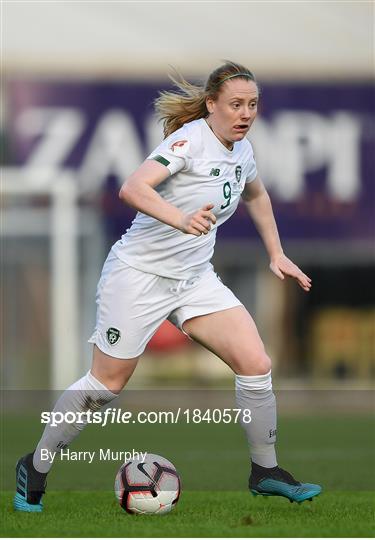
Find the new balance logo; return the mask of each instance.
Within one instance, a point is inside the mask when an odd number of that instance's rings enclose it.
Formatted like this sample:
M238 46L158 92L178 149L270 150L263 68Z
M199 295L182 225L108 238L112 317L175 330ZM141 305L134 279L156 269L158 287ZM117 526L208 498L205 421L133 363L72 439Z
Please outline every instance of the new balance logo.
M218 168L212 168L210 172L210 176L216 176L216 177L220 175L220 169Z

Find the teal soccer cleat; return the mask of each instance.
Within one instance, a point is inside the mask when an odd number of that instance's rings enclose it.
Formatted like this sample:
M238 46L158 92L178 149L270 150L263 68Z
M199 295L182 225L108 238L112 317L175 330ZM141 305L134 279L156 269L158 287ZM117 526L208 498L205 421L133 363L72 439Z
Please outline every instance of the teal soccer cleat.
M40 500L45 492L47 474L40 473L33 467L33 452L23 457L17 462L16 469L16 492L13 503L15 511L32 512L41 512L43 509L43 505Z
M249 481L249 489L254 495L273 496L281 496L287 498L292 502L296 502L300 503L306 500L312 501L313 498L321 493L322 489L319 485L307 483L302 483L295 480L291 474L277 466L272 468L268 468L262 467L252 462L252 469Z

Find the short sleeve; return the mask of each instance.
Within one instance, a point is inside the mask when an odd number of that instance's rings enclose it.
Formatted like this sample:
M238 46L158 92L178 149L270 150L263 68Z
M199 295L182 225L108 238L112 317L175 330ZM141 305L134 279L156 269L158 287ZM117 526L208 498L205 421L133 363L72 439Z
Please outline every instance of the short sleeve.
M179 133L172 134L159 145L147 158L153 160L157 161L167 167L172 175L188 167L190 142L179 129Z
M251 144L250 145L250 155L248 159L247 170L246 181L244 182L249 183L255 180L258 174L257 167L253 151Z

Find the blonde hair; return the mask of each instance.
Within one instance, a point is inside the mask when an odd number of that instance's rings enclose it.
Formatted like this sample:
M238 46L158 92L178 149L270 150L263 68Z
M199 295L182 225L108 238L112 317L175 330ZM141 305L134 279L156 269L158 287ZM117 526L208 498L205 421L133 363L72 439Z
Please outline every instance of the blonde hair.
M215 70L209 76L205 86L196 85L192 84L185 80L183 76L176 71L176 76L168 75L179 91L161 91L158 98L154 102L155 110L163 124L164 136L165 138L181 127L186 123L194 120L207 117L209 113L206 106L206 99L210 97L216 100L222 85L226 80L236 77L247 79L256 82L255 78L251 71L241 65L227 60L226 63Z

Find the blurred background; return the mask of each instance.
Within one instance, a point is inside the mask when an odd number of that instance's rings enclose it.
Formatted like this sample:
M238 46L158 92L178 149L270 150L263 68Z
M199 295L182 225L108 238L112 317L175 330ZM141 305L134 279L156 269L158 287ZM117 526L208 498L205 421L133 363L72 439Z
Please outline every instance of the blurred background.
M2 11L1 159L2 341L3 387L10 389L63 389L83 374L91 362L91 346L87 342L94 328L96 285L109 248L129 226L135 214L117 199L120 185L162 139L162 127L154 118L152 102L161 90L171 87L167 76L173 65L191 81L202 82L225 58L242 63L255 72L261 88L260 113L250 134L261 176L271 196L285 252L313 278L313 290L307 295L293 282L279 282L268 269L267 256L243 207L219 230L214 263L217 272L253 315L274 365L275 384L286 388L313 387L370 388L375 376L374 198L374 5L369 2L141 2L28 2L3 2ZM225 387L232 385L233 375L220 360L189 340L167 322L153 338L131 382L134 387L164 385Z

